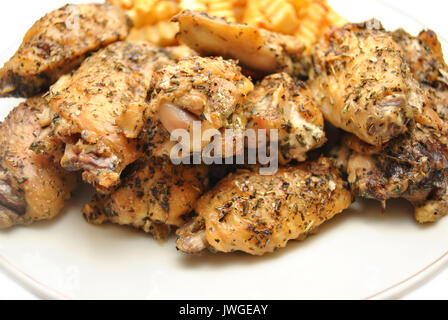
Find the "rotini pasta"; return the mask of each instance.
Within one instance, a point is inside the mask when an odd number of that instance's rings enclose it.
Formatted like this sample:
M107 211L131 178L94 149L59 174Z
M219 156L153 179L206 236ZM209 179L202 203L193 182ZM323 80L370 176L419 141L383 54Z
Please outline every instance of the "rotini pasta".
M250 24L273 31L297 36L309 47L333 25L339 26L347 22L328 5L327 0L107 0L112 4L120 6L127 10L135 25L129 38L149 41L159 45L165 46L178 44L175 38L177 31L176 25L170 22L171 17L184 9L204 11L213 16L225 17L229 21Z
M235 14L233 10L234 4L233 6L233 1L225 0L204 0L205 4L207 7L207 11L210 15L215 16L222 17L226 17L228 21L235 22L236 22L236 19Z
M180 6L181 10L188 10L186 9L192 10L203 11L207 11L207 7L202 0L180 0Z

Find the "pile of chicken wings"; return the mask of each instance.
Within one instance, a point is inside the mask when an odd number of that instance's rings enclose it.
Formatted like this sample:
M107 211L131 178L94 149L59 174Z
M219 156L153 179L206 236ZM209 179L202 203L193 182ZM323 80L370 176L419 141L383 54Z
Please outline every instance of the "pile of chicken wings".
M376 20L333 28L311 48L307 48L295 37L278 34L247 25L237 24L199 12L185 11L173 18L180 26L178 37L183 46L161 48L146 42L126 41L132 24L123 10L108 4L64 5L33 24L15 55L0 69L0 97L27 97L0 125L0 229L55 218L82 181L93 186L97 192L81 213L89 223L100 224L108 222L135 227L163 240L176 230L178 249L186 253L242 251L254 255L270 253L286 246L288 240L300 240L315 232L320 225L347 209L356 197L375 199L385 204L388 199L403 198L414 204L416 220L421 223L435 222L448 212L448 70L436 33L424 30L417 38L401 30L389 32ZM278 130L279 170L275 175L260 175L258 165L174 165L169 158L171 147L170 134L177 129L191 130L192 121L201 121L202 128L222 131L229 128Z

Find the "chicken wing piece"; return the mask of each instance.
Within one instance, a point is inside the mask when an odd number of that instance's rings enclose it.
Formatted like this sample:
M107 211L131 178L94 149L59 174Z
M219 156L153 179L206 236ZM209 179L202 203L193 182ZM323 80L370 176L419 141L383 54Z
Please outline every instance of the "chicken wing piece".
M426 93L425 109L416 121L448 134L448 67L445 62L441 46L437 36L433 31L429 30L422 31L416 38L405 31L400 29L393 33L394 39L400 44L405 60L410 66L413 75L418 81ZM430 114L433 112L437 114Z
M177 248L185 253L197 253L207 248L213 251L224 252L242 251L254 255L261 255L274 252L281 248L285 247L289 240L303 239L323 223L350 206L352 202L352 196L340 176L340 172L332 166L330 159L322 158L317 161L300 165L281 168L275 176L262 176L255 172L246 171L229 175L200 199L195 209L199 217L178 230Z
M439 195L442 196L448 185L448 148L441 140L439 135L430 128L417 124L414 128L403 136L394 140L378 151L371 149L367 152L362 152L358 146L353 141L347 144L354 152L349 158L347 170L348 174L348 180L355 194L363 197L381 201L385 204L386 200L396 198L405 198L416 206L416 217L421 216L417 208L424 207L428 200L437 201ZM440 217L448 213L446 204L438 210L432 210L433 219L428 218L429 214L425 213L424 217L416 219L421 223L434 221L435 217ZM428 211L430 207L426 206L424 210ZM357 139L352 137L351 141Z
M344 142L353 152L348 163L349 180L355 193L362 196L379 200L384 202L391 198L404 198L412 202L415 208L415 217L419 223L434 222L448 213L447 191L448 185L448 132L447 128L448 92L448 86L446 78L448 68L445 63L439 42L436 35L431 31L422 31L418 37L414 37L402 30L393 33L394 38L401 47L406 62L410 65L413 76L417 79L426 95L425 103L422 108L414 110L414 117L415 123L404 136L394 139L382 148L368 147L353 136L344 137Z
M234 128L244 128L244 121L235 116L242 105L248 93L253 90L253 83L241 73L241 70L233 60L225 60L221 58L205 58L194 56L180 60L177 64L166 65L154 75L150 91L151 95L150 107L146 113L148 118L157 117L168 131L172 132L178 129L188 130L193 138L193 121L201 121L202 131L209 129ZM191 150L196 152L209 142L204 140L202 145L191 143Z
M302 161L306 161L306 153L311 150L321 147L326 141L324 129L324 122L322 114L313 97L303 82L299 81L294 81L287 73L280 73L268 76L255 86L255 90L250 93L244 105L245 118L250 120L248 120L247 128L259 129L266 129L268 139L272 129L278 130L279 148L280 163L285 164L293 160Z
M444 59L441 45L435 32L427 30L422 31L417 37L412 36L403 29L399 29L392 33L395 41L400 45L404 58L410 67L415 79L424 85L430 86L434 88L439 88L448 85L448 79L447 68Z
M71 193L77 185L77 178L75 174L63 171L58 164L58 158L62 152L57 152L53 155L36 154L29 148L32 144L43 132L39 118L40 114L45 112L48 107L46 100L40 97L29 99L14 109L0 126L0 229L20 224L30 224L36 221L51 219L57 215L64 206L64 202L70 198Z
M63 75L73 70L83 61L87 54L109 44L120 40L124 40L130 31L131 23L125 12L120 8L105 4L84 4L82 5L67 5L48 14L35 23L25 36L21 45L16 53L0 70L0 97L11 96L22 96L29 97L46 90Z
M159 239L165 239L169 233L171 227L180 227L185 223L184 216L192 211L199 197L205 192L208 185L208 168L204 166L192 166L174 165L168 160L152 159L148 161L137 163L134 169L124 180L122 186L110 195L96 195L92 201L83 208L83 214L87 221L96 224L101 224L108 221L116 224L132 226L152 234Z
M406 132L409 124L413 119L413 110L421 107L424 99L418 84L413 78L399 45L390 33L386 32L377 20L373 20L360 24L349 24L341 28L334 28L325 35L312 49L312 68L310 76L310 87L322 109L325 119L337 127L354 134L362 140L373 145L381 145Z
M107 193L119 183L120 175L125 168L143 155L144 147L143 143L137 138L143 129L143 112L148 107L147 92L153 75L153 71L168 63L173 62L164 50L158 48L148 43L138 42L117 42L101 50L85 60L78 70L71 75L64 76L50 89L49 104L55 114L54 131L66 144L65 153L61 161L62 166L66 169L71 171L82 170L84 180L92 184L101 192Z
M448 214L448 186L444 185L445 186L435 189L429 197L423 201L413 203L415 209L414 212L415 218L418 222L422 224L429 223L435 223L440 219Z
M435 187L442 186L446 177L448 161L448 148L440 142L437 136L426 127L417 124L415 128L399 139L393 141L379 151L373 154L356 152L351 157L348 164L349 182L353 183L357 190L357 194L369 198L384 200L403 197L407 198L412 197L412 189L426 194L425 198ZM349 146L353 149L353 145Z
M270 74L283 71L293 74L297 73L297 68L301 70L300 62L302 58L305 47L301 41L294 37L282 35L264 30L253 26L241 24L231 23L222 18L211 17L202 12L184 11L173 19L179 23L180 29L179 36L180 40L202 55L209 56L221 56L225 58L238 60L246 69L265 74Z

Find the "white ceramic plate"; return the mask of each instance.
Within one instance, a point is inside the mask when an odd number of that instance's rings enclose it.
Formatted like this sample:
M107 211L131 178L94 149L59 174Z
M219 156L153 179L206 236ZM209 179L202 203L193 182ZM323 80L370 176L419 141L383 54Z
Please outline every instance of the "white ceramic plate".
M381 215L378 203L368 201L356 203L350 210L326 224L317 235L303 242L292 243L278 253L260 258L242 254L220 255L207 254L201 257L186 256L176 251L173 239L161 245L145 234L128 229L111 225L98 227L87 224L80 215L80 208L89 200L91 192L86 186L56 220L0 232L0 265L20 282L39 296L49 298L199 299L246 299L387 298L396 297L435 271L448 260L448 217L433 226L420 226L414 222L411 207L404 201L390 201L386 215ZM387 28L405 27L410 32L417 33L424 25L379 1L342 1L332 1L336 9L352 21L359 21L374 17L381 19ZM0 102L0 116L2 119L19 100L3 98ZM8 50L7 56L1 57L4 61L13 50Z

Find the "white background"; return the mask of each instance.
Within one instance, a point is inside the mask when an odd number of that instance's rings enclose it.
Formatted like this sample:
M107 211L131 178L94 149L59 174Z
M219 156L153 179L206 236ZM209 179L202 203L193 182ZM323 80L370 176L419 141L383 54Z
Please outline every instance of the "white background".
M18 37L24 34L35 19L39 18L42 14L63 4L64 0L43 0L39 1L31 0L13 0L11 1L3 1L0 5L0 20L3 27L1 31L2 43L7 45L16 41ZM446 16L446 12L448 12L448 2L441 0L428 0L424 1L416 0L394 0L388 2L393 6L399 8L403 11L417 18L446 39L448 39L448 22ZM420 286L402 297L404 299L448 299L448 266L445 267ZM0 270L0 299L39 299L30 293L24 288ZM358 3L362 6L362 0Z

